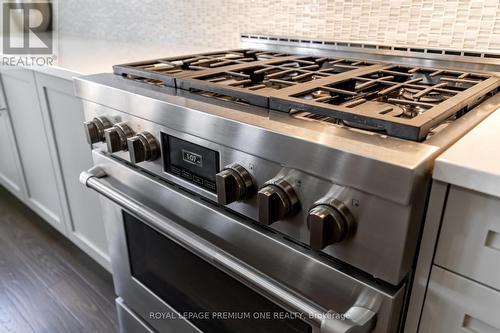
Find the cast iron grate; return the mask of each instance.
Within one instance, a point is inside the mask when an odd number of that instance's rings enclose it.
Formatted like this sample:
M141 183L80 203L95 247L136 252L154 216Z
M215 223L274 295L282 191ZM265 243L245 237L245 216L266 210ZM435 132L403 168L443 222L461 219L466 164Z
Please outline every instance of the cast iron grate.
M245 49L232 50L165 58L137 62L113 66L114 73L120 75L137 80L151 80L154 82L159 81L163 85L171 87L175 87L175 78L190 74L204 70L245 63L249 63L269 60L286 56L286 54L268 51Z
M458 118L488 96L484 93L498 88L498 79L490 77L489 75L437 69L388 65L382 68L347 77L338 75L329 79L318 80L314 83L286 89L271 97L270 108L282 111L299 110L340 120L345 125L372 131L384 132L389 135L416 141L423 141L432 129L452 117Z
M333 57L291 55L267 51L242 49L174 57L114 66L115 73L150 85L175 87L215 99L237 103L258 106L284 112L303 112L322 117L328 122L415 141L424 141L433 130L460 117L497 90L500 80L496 77L485 74L378 63Z
M298 56L290 56L280 59L274 59L257 63L236 65L209 70L182 77L176 79L178 88L197 92L201 91L214 93L244 100L249 104L264 107L269 107L269 97L279 90L294 86L300 86L301 84L374 65L373 63L340 58Z

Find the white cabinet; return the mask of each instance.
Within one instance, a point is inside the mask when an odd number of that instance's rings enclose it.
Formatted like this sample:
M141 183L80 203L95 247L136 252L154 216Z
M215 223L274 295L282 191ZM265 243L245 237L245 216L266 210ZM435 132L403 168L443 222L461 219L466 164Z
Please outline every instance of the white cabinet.
M500 198L434 180L432 188L430 202L427 213L408 312L405 324L405 333L463 332L468 333L500 333L500 272L499 268L500 256Z
M500 198L491 196L455 186L451 186L441 228L441 232L435 258L435 263L440 266L471 279L500 290Z
M420 326L419 332L432 333L458 332L469 333L500 333L500 328L499 306L500 302L500 292L452 273L435 265L432 270Z
M52 131L67 198L68 210L67 236L76 244L102 265L108 269L110 268L106 236L98 196L93 191L89 191L79 183L79 174L92 166L91 148L86 141L83 124L84 118L84 113L81 100L73 95L73 81L35 72L38 94L43 115L47 118L47 129Z
M79 173L92 167L91 150L85 139L85 134L83 130L84 113L81 100L75 97L70 73L61 77L21 68L9 68L3 67L0 72L6 100L0 93L0 183L24 202L55 228L66 236L95 260L109 270L110 263L104 224L99 199L95 193L87 190L79 182Z
M20 199L24 201L25 195L24 186L19 159L15 142L11 127L9 115L7 110L4 106L0 108L0 184L6 188ZM3 93L0 88L0 94L4 94Z
M1 75L7 106L11 121L24 176L26 188L26 198L25 203L58 230L65 234L65 224L61 200L62 188L60 180L56 174L56 166L53 162L54 158L53 151L49 144L49 139L45 130L45 121L41 112L33 72L29 70L20 68L9 68L3 67Z

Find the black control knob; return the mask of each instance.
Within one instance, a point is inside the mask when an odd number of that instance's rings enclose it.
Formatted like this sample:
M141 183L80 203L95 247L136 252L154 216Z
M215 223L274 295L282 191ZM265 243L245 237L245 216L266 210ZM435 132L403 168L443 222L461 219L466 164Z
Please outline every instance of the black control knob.
M255 192L255 187L252 176L245 168L238 164L234 164L227 166L220 172L216 176L216 182L218 202L223 205L226 205L236 201L239 201L250 198Z
M127 143L130 156L130 161L135 164L145 161L152 161L156 159L160 156L160 148L158 143L154 136L148 132L141 132L136 135L128 139Z
M300 203L295 191L291 185L286 180L280 180L268 182L258 193L259 222L266 225L269 225L275 222L293 214L299 209Z
M105 139L107 144L107 148L108 152L113 153L124 150L127 150L127 139L132 136L133 136L133 132L130 128L126 123L119 123L114 125L114 126L110 128L105 130Z
M112 123L105 117L96 117L92 119L94 120L84 122L84 126L87 140L88 144L92 144L104 141L105 130L111 127Z
M353 224L353 218L348 209L344 204L337 200L332 200L326 203L320 203L310 209L307 219L307 224L310 231L310 245L313 250L321 250L325 247L332 244L338 243L346 239Z

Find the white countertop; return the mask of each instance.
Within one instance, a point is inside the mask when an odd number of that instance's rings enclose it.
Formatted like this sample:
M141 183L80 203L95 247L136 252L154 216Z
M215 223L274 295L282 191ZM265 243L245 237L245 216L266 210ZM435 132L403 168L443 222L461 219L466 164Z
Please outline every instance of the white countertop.
M162 44L150 42L130 42L132 43L101 40L84 39L70 36L59 36L58 41L57 66L52 66L38 67L34 66L28 67L31 69L69 79L74 76L81 75L86 75L99 73L112 72L113 65L158 58L217 50L222 48L216 48L198 47L189 45L171 44Z
M500 108L487 118L447 150L437 159L434 167L433 176L434 179L494 196L500 197Z

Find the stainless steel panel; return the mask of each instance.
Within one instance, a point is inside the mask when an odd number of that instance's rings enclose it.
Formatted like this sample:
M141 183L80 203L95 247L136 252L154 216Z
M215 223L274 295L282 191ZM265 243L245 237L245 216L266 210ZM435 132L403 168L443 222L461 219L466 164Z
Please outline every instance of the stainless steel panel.
M370 195L363 191L341 186L323 178L316 177L304 171L290 168L274 161L267 160L190 135L114 110L88 103L85 108L89 119L98 116L106 116L115 120L127 122L134 132L147 131L151 133L160 141L160 133L165 133L219 152L222 166L236 162L245 167L251 173L259 188L267 181L277 175L284 177L292 184L299 197L302 209L296 214L273 224L271 227L305 244L309 244L309 232L306 221L308 211L318 199L327 194L344 203L350 210L355 219L356 229L354 235L345 241L325 248L323 252L396 285L401 282L410 270L413 260L419 225L422 218L422 200L415 199L413 205L403 206L376 196ZM162 159L151 162L144 162L137 165L152 173L182 186L217 203L216 195L183 179L164 172ZM254 220L258 220L257 198L255 196L247 201L230 203L229 208ZM113 155L129 161L129 152L120 152ZM95 149L106 151L106 145L98 144Z
M122 298L117 298L115 301L116 306L118 315L118 320L120 329L120 333L154 333L154 331L138 316L132 310L128 309L124 302Z
M109 188L135 203L139 215L148 211L155 216L164 216L163 222L156 218L149 220L157 222L155 228L168 234L170 230L182 229L194 234L199 239L225 253L245 267L249 267L268 279L270 284L278 287L277 292L292 295L325 310L332 309L339 313L345 313L354 305L377 311L377 322L374 332L396 332L405 289L392 288L374 285L361 276L345 274L334 265L290 243L285 244L280 236L265 231L229 215L219 208L137 172L101 154L94 153L95 164L101 167L108 176L100 181L105 188ZM141 317L147 318L150 311L164 311L167 305L138 282L130 276L130 267L126 256L127 250L120 206L104 198L103 203L110 239L112 263L116 290ZM158 329L166 328L167 322L147 321L154 327ZM297 303L277 302L288 310L296 310ZM262 294L275 302L277 297L273 292L260 290ZM228 268L214 260L213 264L226 272ZM317 319L311 319L313 324L318 325ZM338 332L337 328L332 328L329 332Z
M409 302L404 325L404 333L417 333L422 311L433 262L443 213L446 201L446 197L449 185L438 181L434 181L432 187L426 214L425 223L419 250L418 257L412 284Z
M202 102L185 93L175 96L175 90L171 90L148 87L136 82L112 75L104 74L75 79L76 94L83 99L101 105L92 107L86 105L86 109L101 109L103 105L159 124L163 124L174 130L205 139L267 160L278 161L288 167L306 171L311 174L388 199L401 204L408 204L415 195L422 195L422 190L427 184L432 163L432 159L438 151L438 147L403 140L395 138L353 131L326 124L312 124L306 120L300 121L287 114L280 112L272 112L252 107L252 112L240 111L235 104L220 106L216 104Z
M471 50L462 50L439 48L410 47L406 45L380 45L368 42L360 42L320 40L298 40L293 38L270 36L250 36L242 35L241 42L241 47L257 49L276 52L310 54L315 55L346 57L357 59L387 62L439 68L441 67L460 70L492 72L500 72L499 53L492 50L485 51Z
M426 333L460 332L465 333L500 333L500 318L498 311L500 304L500 292L489 288L452 273L434 265L432 273L422 316L419 332Z
M500 198L490 196L451 185L444 216L436 254L435 263L450 270L500 290L500 276L498 268L500 261Z

